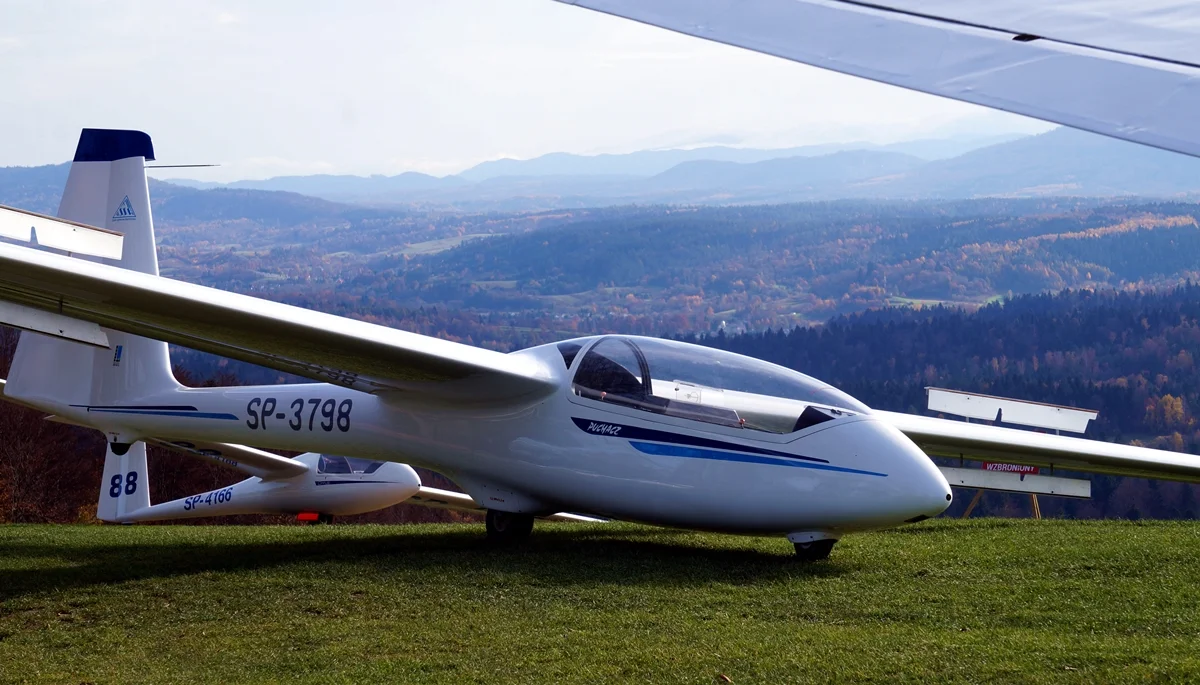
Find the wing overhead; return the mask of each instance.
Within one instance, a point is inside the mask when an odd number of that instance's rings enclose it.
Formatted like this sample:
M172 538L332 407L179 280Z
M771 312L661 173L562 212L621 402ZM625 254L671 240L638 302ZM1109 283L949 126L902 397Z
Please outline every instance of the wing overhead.
M294 477L309 472L309 467L300 461L243 445L169 439L151 438L147 442L162 447L205 459L226 467L254 476L260 477L265 481Z
M876 416L892 424L930 455L1033 465L1094 473L1195 482L1200 482L1200 457L1166 451L959 421L888 412L875 412Z
M9 244L0 244L0 299L120 330L368 392L386 392L400 401L415 403L517 402L549 395L557 386L547 370L528 357L505 354L247 296Z
M1073 2L1046 2L1040 0L558 0L683 33L835 71L1193 155L1200 155L1200 128L1193 123L1200 106L1200 4L1163 1L1077 0Z

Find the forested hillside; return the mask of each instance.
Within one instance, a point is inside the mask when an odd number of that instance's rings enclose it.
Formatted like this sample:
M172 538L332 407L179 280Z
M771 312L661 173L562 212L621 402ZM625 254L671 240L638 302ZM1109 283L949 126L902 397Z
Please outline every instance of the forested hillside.
M1010 295L1080 287L1164 286L1200 277L1200 205L1185 203L1106 202L1067 198L916 202L839 202L747 207L623 207L524 214L451 214L359 208L264 191L172 189L157 200L160 265L167 276L382 321L484 343L523 344L512 328L567 334L605 331L647 333L728 327L730 331L819 323L833 316L896 304L953 303L970 307ZM325 213L309 220L277 208L275 220L262 213L267 202Z
M1079 200L990 200L920 203L847 202L725 208L630 208L605 210L482 240L468 240L453 249L421 255L371 255L355 261L354 278L342 281L338 297L352 298L358 311L386 319L394 308L447 307L483 315L550 316L556 330L570 331L598 320L612 330L635 332L714 329L749 330L822 322L833 316L896 304L948 302L971 306L1011 295L1061 289L1169 285L1200 274L1200 206L1189 204L1096 203ZM312 290L285 277L259 286L287 298Z

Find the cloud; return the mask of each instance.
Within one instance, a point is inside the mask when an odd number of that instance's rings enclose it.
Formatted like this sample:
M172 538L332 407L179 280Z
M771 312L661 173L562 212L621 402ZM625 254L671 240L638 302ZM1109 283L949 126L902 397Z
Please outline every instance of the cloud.
M219 24L231 24L240 23L240 17L230 12L220 12L216 17L216 22Z

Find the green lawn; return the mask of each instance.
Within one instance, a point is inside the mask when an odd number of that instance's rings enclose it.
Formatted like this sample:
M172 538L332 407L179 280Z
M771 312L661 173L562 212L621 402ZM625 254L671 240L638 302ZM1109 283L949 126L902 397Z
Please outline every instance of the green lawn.
M726 676L736 683L895 681L1094 682L1200 679L1200 524L1192 522L1091 522L987 520L935 520L903 529L847 538L826 563L797 564L785 540L698 534L623 525L539 524L529 545L517 551L486 548L479 525L264 527L0 526L0 682L425 682L470 683L593 682L714 683Z

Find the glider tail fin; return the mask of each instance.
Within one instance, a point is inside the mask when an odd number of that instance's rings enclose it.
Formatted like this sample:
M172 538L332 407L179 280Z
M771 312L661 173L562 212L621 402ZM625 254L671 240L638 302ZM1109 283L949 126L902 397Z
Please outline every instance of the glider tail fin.
M97 507L97 518L109 522L122 522L128 515L150 506L147 465L146 444L140 441L132 444L124 454L118 455L110 445L107 449Z
M23 331L4 394L42 405L98 405L117 404L178 387L172 373L166 343L105 329L111 348L99 350L66 340ZM154 159L151 137L139 131L83 129L58 211L58 217L120 232L125 236L122 259L100 261L126 269L158 275L158 263L144 161Z

